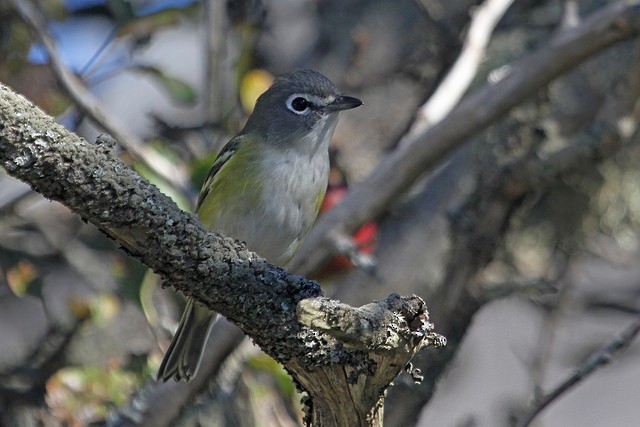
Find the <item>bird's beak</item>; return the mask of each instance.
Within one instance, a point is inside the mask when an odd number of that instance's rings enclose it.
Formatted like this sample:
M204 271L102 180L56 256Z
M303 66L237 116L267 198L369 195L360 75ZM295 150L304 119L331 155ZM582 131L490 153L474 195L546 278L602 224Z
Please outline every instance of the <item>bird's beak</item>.
M338 96L335 100L324 108L325 111L330 112L336 112L349 109L355 108L363 104L362 101L354 97L346 96Z

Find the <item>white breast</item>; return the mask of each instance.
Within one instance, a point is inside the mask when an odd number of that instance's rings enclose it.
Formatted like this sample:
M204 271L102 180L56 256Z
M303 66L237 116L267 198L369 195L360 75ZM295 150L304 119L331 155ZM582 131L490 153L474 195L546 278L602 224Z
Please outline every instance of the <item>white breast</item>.
M270 153L259 162L261 169L259 175L263 177L261 196L262 200L257 204L258 208L236 209L234 214L224 218L223 232L246 242L248 248L277 265L284 266L295 253L317 216L318 198L325 192L328 180L329 168L328 147L337 122L337 113L325 120L304 138L285 150L280 147L264 146Z

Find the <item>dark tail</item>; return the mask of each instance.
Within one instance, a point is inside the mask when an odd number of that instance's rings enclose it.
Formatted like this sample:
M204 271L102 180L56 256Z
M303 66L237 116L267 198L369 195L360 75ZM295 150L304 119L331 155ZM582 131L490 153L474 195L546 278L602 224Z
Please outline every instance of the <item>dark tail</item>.
M203 351L208 338L210 329L218 314L189 299L186 306L178 328L165 354L157 375L157 380L165 382L173 377L177 381L183 380L189 381L197 372L202 356Z

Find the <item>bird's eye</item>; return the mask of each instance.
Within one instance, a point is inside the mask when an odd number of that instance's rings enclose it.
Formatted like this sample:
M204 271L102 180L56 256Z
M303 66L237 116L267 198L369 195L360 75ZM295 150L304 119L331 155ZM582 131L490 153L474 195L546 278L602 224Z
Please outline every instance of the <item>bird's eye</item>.
M290 110L297 114L301 114L308 110L310 106L309 101L302 97L298 96L288 101L287 106Z

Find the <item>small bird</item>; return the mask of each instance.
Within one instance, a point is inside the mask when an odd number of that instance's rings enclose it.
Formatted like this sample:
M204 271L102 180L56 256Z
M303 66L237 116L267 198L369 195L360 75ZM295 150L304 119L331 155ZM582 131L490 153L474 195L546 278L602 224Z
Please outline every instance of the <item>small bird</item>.
M337 123L339 112L363 105L359 99L342 95L331 81L320 73L310 70L298 70L277 77L269 89L258 98L254 109L241 132L227 143L218 155L201 190L197 203L196 211L203 224L208 228L245 242L248 248L275 265L284 266L297 251L316 218L327 188L329 171L329 146ZM187 381L196 374L210 330L218 314L188 298L180 323L157 373L158 380L166 381L172 378Z

